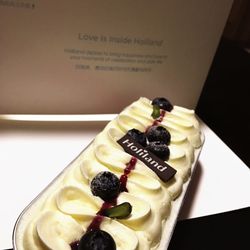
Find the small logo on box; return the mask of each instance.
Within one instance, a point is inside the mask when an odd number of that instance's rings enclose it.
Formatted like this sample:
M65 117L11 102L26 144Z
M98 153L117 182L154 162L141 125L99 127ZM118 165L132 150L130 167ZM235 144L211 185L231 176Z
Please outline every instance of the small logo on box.
M9 0L0 0L0 6L10 7L15 8L31 9L35 9L35 3L32 1L25 1Z

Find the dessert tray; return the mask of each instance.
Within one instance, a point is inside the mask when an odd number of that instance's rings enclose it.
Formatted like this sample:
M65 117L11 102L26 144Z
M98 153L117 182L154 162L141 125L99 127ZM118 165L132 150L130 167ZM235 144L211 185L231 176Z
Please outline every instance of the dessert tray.
M22 242L25 240L23 235L29 225L30 221L35 216L33 215L41 212L43 205L48 199L48 194L56 193L60 186L63 181L67 175L72 175L72 169L76 169L80 165L82 164L82 157L84 153L90 151L95 143L96 138L57 176L55 178L51 183L34 198L21 213L18 218L14 227L12 240L13 242L13 250L26 250L26 248L22 246ZM192 163L190 167L190 171L188 177L184 177L185 181L180 184L181 186L179 194L174 194L174 190L172 196L171 207L168 212L170 214L162 222L161 239L160 237L159 243L152 247L146 249L159 250L165 250L168 248L178 217L180 211L185 199L186 194L194 172L198 164L197 164L202 147L205 139L203 134L200 130L200 146L194 149L194 154ZM143 249L139 247L132 249ZM124 249L119 247L116 249ZM70 248L73 249L78 249L76 248ZM120 117L119 117L114 120L116 120Z

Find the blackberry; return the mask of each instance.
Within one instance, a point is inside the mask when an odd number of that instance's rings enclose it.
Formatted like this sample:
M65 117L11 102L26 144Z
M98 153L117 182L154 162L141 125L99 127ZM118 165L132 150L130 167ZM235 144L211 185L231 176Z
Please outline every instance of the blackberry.
M163 109L170 112L173 108L173 106L166 98L162 97L158 97L154 99L153 98L152 105L156 105L157 106L161 109Z
M153 126L149 128L146 133L146 136L149 142L156 141L160 141L160 142L168 145L170 143L171 137L170 133L164 127L160 126Z
M169 159L170 151L167 145L166 144L162 144L162 143L158 141L153 141L155 142L149 142L149 143L146 148L146 149L152 153L156 156L164 161L168 160Z
M142 132L138 130L133 128L133 129L130 130L126 133L130 136L137 142L144 147L145 147L147 143L145 134Z
M96 230L92 230L83 235L83 236L80 240L78 248L78 250L116 250L116 245L114 240L110 234L102 230L98 230L100 229Z
M120 191L120 181L118 177L112 173L108 171L105 171L98 173L92 180L90 185L93 195L98 196L104 200L105 201L110 201L116 198L118 195Z

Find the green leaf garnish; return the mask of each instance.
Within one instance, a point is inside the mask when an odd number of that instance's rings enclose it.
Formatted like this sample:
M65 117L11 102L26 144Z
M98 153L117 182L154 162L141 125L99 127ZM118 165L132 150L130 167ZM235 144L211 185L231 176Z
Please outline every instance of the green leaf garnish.
M108 217L113 218L122 219L127 217L131 214L132 208L131 204L129 202L125 202L116 206L106 209L103 211L103 215Z
M160 107L156 105L153 105L153 111L151 115L154 119L157 119L160 115Z

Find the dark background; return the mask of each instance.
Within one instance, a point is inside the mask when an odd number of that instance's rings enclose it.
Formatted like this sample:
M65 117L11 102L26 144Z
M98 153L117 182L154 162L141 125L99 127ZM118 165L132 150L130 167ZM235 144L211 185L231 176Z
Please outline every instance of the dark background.
M235 0L233 5L220 42L204 86L196 110L197 114L243 161L250 169L250 155L249 151L250 135L250 93L249 89L250 85L250 0ZM248 230L250 219L250 207L240 209L186 220L178 221L168 249L171 250L225 250L223 249L245 250L250 249L249 237L250 235Z
M204 86L196 109L197 114L243 161L250 168L250 155L249 151L250 135L250 73L250 0L235 0L220 42Z

